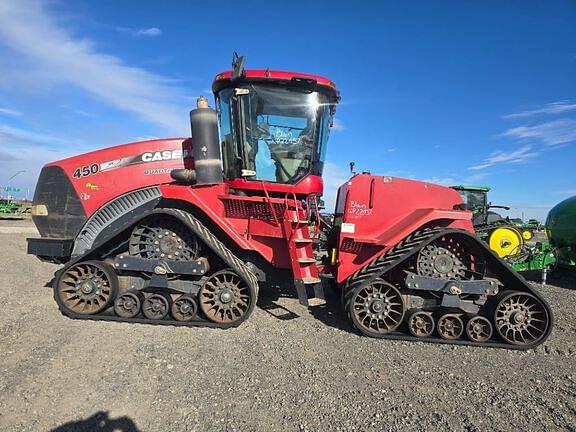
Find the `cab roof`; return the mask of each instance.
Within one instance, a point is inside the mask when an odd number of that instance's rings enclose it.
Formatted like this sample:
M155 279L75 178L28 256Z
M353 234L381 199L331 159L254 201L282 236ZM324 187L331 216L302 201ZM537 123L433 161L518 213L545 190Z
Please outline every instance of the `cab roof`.
M282 71L278 71L267 69L248 69L243 71L243 75L234 81L243 82L290 82L299 85L310 87L315 87L320 91L327 93L336 100L339 100L339 93L334 82L322 76L296 72ZM212 85L213 92L217 92L223 88L230 86L232 81L233 71L228 70L217 74Z
M490 191L490 187L484 186L473 186L458 185L454 186L451 186L452 189L466 191L475 191L488 192Z

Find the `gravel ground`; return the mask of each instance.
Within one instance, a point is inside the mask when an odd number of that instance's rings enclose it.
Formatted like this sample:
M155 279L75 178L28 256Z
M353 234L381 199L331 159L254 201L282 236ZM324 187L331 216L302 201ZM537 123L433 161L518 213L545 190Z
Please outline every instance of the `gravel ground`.
M0 305L0 431L91 430L196 431L439 430L576 430L576 284L565 281L551 281L561 286L538 286L553 308L557 319L555 330L545 345L528 352L375 340L355 334L330 298L327 306L310 313L293 298L267 294L251 318L237 330L190 329L101 322L81 322L62 317L44 284L50 280L55 267L25 254L25 234L17 231L29 229L29 222L2 221L0 225L11 230L0 230Z

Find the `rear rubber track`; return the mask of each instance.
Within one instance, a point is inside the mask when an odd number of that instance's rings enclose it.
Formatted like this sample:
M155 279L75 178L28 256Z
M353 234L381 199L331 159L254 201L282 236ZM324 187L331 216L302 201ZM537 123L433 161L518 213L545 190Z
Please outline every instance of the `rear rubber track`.
M521 291L530 293L539 299L547 310L549 318L549 324L546 334L535 344L524 346L520 346L496 340L485 342L475 342L463 339L448 340L437 337L416 337L398 330L372 337L385 339L435 343L521 350L526 350L534 348L544 342L550 334L554 324L554 318L551 308L543 297L527 283L525 279L505 263L483 242L467 231L456 229L438 227L419 230L410 235L389 250L349 277L342 286L343 302L348 317L352 323L350 312L350 304L354 290L360 286L367 286L378 278L386 279L384 275L418 252L422 248L445 235L455 234L466 237L483 251L487 264L497 268L500 281L503 277L513 282L517 285L512 289L505 291Z

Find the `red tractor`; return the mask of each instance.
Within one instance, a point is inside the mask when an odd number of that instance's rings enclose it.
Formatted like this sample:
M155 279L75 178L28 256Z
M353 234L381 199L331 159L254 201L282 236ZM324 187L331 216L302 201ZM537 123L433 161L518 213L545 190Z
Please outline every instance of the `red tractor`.
M53 285L54 297L63 314L76 318L190 326L235 327L248 318L256 305L259 291L287 281L294 286L300 302L307 305L310 298L324 299L322 280L326 275L340 293L343 307L354 326L366 336L526 349L542 343L550 334L554 318L548 305L537 292L475 237L470 215L457 191L425 182L362 173L354 176L339 188L335 212L329 219L319 214L324 160L333 116L340 96L332 80L308 74L265 70L243 70L244 58L236 58L232 70L218 74L212 84L217 110L209 108L206 99L199 99L198 108L190 112L192 137L144 141L108 148L45 165L41 172L34 198L33 219L42 237L27 240L29 253L64 266L56 273Z

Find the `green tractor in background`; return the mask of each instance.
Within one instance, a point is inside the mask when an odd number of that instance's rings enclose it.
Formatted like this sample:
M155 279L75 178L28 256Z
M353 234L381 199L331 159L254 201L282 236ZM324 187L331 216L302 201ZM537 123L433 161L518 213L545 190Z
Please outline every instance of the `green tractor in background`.
M26 203L21 203L9 198L0 198L0 219L21 219L27 217L30 213L30 205L26 205Z
M497 255L505 260L517 271L542 270L554 265L556 259L553 248L547 240L542 224L532 219L525 223L522 219L515 219L505 218L490 209L501 209L510 210L507 206L492 205L488 200L489 187L483 186L465 186L460 185L451 187L461 193L466 209L473 213L473 222L477 236L488 244Z
M12 201L13 200L7 199L0 199L0 215L9 214L13 214L17 212L20 208L21 207Z

